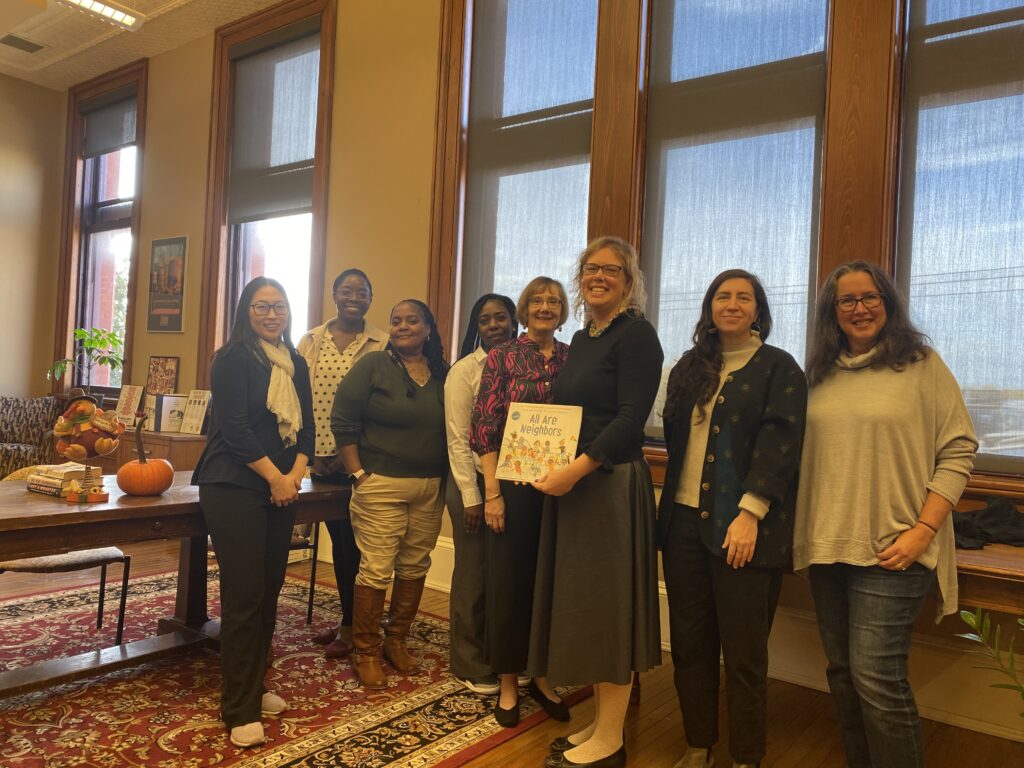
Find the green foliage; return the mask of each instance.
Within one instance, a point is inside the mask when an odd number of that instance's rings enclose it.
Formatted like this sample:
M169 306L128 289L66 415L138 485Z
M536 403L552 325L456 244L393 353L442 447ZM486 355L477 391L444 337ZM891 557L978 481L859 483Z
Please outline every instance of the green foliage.
M116 333L102 328L83 329L79 328L74 330L74 351L71 357L55 360L48 369L46 374L48 379L60 379L66 374L69 368L82 376L84 387L88 390L91 384L92 371L97 365L109 367L112 371L120 369L123 365L123 338Z
M979 607L975 612L964 610L960 612L960 617L974 632L958 634L958 636L981 645L985 648L975 652L990 659L991 663L976 666L976 668L997 671L1009 678L1012 683L992 683L991 687L1016 691L1024 701L1024 686L1016 662L1014 650L1015 637L1011 636L1005 657L1002 647L1001 638L1001 627L997 624L993 633L989 614ZM1024 617L1016 619L1020 629L1024 632ZM1023 711L1020 716L1024 717Z

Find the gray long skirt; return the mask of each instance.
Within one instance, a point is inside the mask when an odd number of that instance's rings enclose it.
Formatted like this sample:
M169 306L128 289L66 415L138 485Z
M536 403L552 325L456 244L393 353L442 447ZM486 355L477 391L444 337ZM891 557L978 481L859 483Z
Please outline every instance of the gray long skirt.
M584 478L566 496L545 498L535 585L528 668L532 675L545 676L554 685L579 685L600 682L629 684L634 670L645 672L661 662L655 531L656 510L649 467L643 458L629 463L615 465L611 474L598 470Z

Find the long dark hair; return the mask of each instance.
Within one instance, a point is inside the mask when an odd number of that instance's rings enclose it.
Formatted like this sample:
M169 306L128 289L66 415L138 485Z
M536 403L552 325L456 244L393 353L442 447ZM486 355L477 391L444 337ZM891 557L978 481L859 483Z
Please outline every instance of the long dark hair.
M472 353L482 343L479 334L478 320L484 306L491 301L497 301L504 305L509 314L512 327L512 338L517 337L519 327L516 317L516 306L510 297L493 293L488 293L481 296L474 304L471 310L466 330L461 345L459 359Z
M407 298L395 304L391 311L393 315L394 308L403 303L413 304L417 308L427 324L429 329L429 334L423 348L423 353L431 373L441 384L445 381L449 367L444 358L443 344L437 326L436 321L429 307L421 301ZM393 353L393 357L404 370L405 366L398 354L393 352L392 342L388 341L387 349Z
M678 414L678 410L687 393L697 392L696 402L701 420L706 416L706 408L718 386L722 365L722 346L713 321L712 310L713 299L724 282L731 279L745 279L752 285L757 308L753 329L759 331L761 340L766 341L772 329L772 318L765 290L757 277L748 271L740 269L730 269L719 274L713 279L704 296L701 307L701 314L692 335L693 347L684 353L670 372L663 415L664 420L673 420Z
M259 289L269 286L280 292L289 309L282 335L280 339L291 353L295 352L291 338L292 318L290 304L285 289L281 283L271 278L261 276L254 278L243 288L235 311L233 323L228 340L215 354L218 354L232 345L242 346L251 352L265 367L270 368L271 364L260 344L260 337L253 331L249 316L249 309L255 294Z
M877 352L870 364L872 368L888 367L896 371L904 370L907 365L925 358L929 350L929 339L911 321L906 298L886 272L877 265L863 260L857 260L838 266L828 277L817 295L812 337L807 365L807 376L810 387L819 384L835 371L834 364L841 352L849 350L848 342L838 323L835 305L838 279L853 272L863 272L871 277L883 299L887 318L876 342Z

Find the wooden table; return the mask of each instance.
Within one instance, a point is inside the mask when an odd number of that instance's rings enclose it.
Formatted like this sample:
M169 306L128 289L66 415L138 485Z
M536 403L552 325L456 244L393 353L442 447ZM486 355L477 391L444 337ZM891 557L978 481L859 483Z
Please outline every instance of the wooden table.
M150 660L184 646L214 642L220 625L210 620L207 611L207 531L198 501L198 488L189 484L192 471L177 471L171 488L159 497L130 497L118 490L114 476L104 476L104 488L111 494L108 503L75 504L27 491L21 482L0 483L0 560L64 553L69 551L151 540L176 538L181 540L175 615L159 622L154 637L65 659L42 662L29 667L0 673L0 696L15 694ZM342 518L347 514L348 487L304 481L295 505L297 525Z

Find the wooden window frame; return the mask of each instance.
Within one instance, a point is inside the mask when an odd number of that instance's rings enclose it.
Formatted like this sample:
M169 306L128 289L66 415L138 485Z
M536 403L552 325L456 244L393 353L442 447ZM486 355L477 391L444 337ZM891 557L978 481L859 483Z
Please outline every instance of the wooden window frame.
M96 99L126 87L134 87L136 92L136 149L135 190L130 221L132 240L130 260L124 347L124 371L131 371L139 253L139 241L142 203L141 197L145 139L148 60L142 59L74 86L68 90L68 97L62 215L55 330L53 345L54 360L69 357L74 353L73 331L77 326L83 263L83 186L85 170L84 145L85 133L85 108ZM52 382L51 390L55 393L65 392L72 385L74 373L70 368L65 376ZM95 387L96 391L113 392L115 388Z
M320 15L320 57L313 179L308 318L310 326L319 324L323 309L323 278L325 267L326 220L336 34L337 0L287 0L279 4L219 28L215 33L212 102L204 240L196 387L209 388L212 355L226 341L228 308L228 191L231 151L231 114L234 97L234 68L229 56L230 49L239 44L310 17Z
M825 109L818 236L818 285L837 266L856 257L878 263L891 274L895 272L896 220L899 189L901 112L907 0L831 0L827 33ZM614 233L641 247L642 231L647 73L649 57L651 0L602 0L599 7L588 227L589 237ZM446 338L456 342L466 168L468 99L473 0L443 0L428 299ZM1024 501L1024 476L974 472L966 495L998 495ZM657 483L663 479L667 455L663 446L653 443L646 450Z

